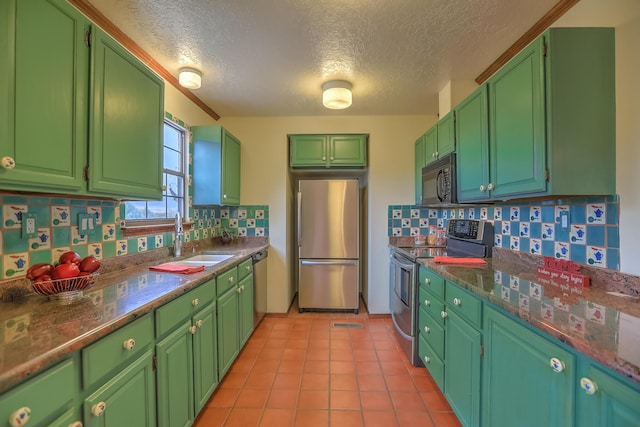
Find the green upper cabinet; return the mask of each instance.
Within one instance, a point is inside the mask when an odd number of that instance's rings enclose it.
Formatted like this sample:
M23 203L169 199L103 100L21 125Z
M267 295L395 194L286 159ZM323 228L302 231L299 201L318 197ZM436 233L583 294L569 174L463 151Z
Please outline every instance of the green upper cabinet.
M64 0L38 0L26 1L8 0L2 2L0 17L0 45L4 53L0 60L0 189L85 195L94 194L110 197L160 199L162 183L162 133L164 82L137 59L107 36ZM89 183L85 182L84 168L89 165ZM90 32L93 38L93 46L88 43Z
M455 111L451 111L438 121L437 126L438 131L437 136L437 149L435 153L434 160L438 159L449 153L455 151L456 145L454 128L455 118Z
M484 316L484 369L482 375L482 424L488 426L574 426L574 408L575 394L574 385L576 360L573 354L514 320L485 305Z
M415 145L415 153L414 157L415 167L414 171L415 175L415 204L420 205L422 201L422 170L425 165L425 152L426 148L425 143L425 135L422 135L416 140Z
M553 195L615 194L615 113L614 32L612 28L551 28L525 48L488 80L489 100L489 181L476 183L477 187L483 186L486 192L484 199L501 199ZM460 167L460 177L465 184L470 186L465 169Z
M222 126L196 126L192 128L194 143L193 170L193 186L194 190L193 205L240 205L241 142Z
M456 107L456 124L455 129L457 145L456 155L457 169L457 192L459 201L468 201L486 198L486 193L480 186L489 182L489 152L488 113L487 86L483 85L475 91Z
M146 199L162 199L164 81L114 40L95 26L92 31L91 62L91 90L89 168L89 190L93 193L101 193Z
M366 143L367 135L355 134L353 135L292 135L289 137L290 141L290 166L296 168L363 167L367 165Z
M87 152L87 115L89 50L84 40L90 22L64 0L39 0L27 1L5 0L0 7L0 46L3 53L0 59L0 188L11 190L51 191L80 194L86 187L83 176Z
M438 159L438 153L437 155L438 145L438 128L437 124L430 128L424 135L424 166Z

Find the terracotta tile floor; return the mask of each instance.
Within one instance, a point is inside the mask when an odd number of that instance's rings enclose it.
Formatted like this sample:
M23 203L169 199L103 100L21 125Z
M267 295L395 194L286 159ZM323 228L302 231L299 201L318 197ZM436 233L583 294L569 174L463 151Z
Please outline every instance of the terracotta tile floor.
M413 367L397 344L391 318L370 318L362 305L358 315L349 313L298 313L295 303L288 317L266 317L260 324L195 422L194 427L304 426L387 427L401 426L440 427L461 426L458 420L426 369ZM362 327L343 327L335 323L357 324Z

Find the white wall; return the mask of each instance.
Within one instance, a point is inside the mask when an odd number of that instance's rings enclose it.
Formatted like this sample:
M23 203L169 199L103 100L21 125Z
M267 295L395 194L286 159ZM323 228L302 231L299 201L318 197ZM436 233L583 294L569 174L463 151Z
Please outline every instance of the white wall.
M414 196L413 173L414 141L437 120L435 116L349 116L315 117L296 116L292 117L223 117L219 122L242 141L242 169L241 198L242 204L269 204L270 252L268 267L269 292L268 311L278 313L286 312L294 295L294 281L291 275L293 254L290 242L291 236L289 212L288 151L287 135L298 133L369 133L368 222L367 236L369 241L366 255L368 260L368 300L370 313L388 313L388 256L387 209L389 204L411 204Z
M620 197L620 237L621 271L640 276L640 223L638 217L640 210L640 141L640 66L640 0L582 0L553 26L610 26L616 28L615 40L616 44L616 174L617 193Z

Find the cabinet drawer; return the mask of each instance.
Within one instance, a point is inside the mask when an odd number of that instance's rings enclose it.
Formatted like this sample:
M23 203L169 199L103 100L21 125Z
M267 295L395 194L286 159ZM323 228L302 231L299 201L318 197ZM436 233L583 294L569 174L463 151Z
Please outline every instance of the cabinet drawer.
M445 311L445 306L443 302L437 298L431 293L421 285L419 288L419 297L418 306L422 308L426 312L432 316L434 320L441 325L444 325L444 320L441 316L441 312Z
M421 267L419 270L419 275L420 285L433 294L442 300L444 300L445 290L445 280L440 276L425 268Z
M8 421L13 413L22 408L28 408L30 412L30 418L27 425L42 425L43 421L64 411L74 399L78 382L76 370L72 360L68 360L40 374L0 397L0 425L9 425Z
M85 388L89 386L117 367L122 363L135 357L150 344L154 341L153 326L153 317L149 314L119 329L95 343L82 350L82 370L83 374L82 381ZM125 344L131 339L135 340L135 346L131 349L125 348Z
M446 304L448 309L453 310L464 318L478 328L481 328L482 310L482 302L476 297L460 287L448 281L446 283Z
M442 325L435 320L422 308L420 308L418 321L419 327L419 333L430 345L440 358L444 359L445 330Z
M201 308L207 305L215 299L214 280L211 280L179 297L156 310L155 318L156 330L156 336L159 337L170 331L179 323L186 318L190 317Z
M240 263L237 267L237 277L239 282L241 280L253 272L253 262L251 258L248 259Z
M419 335L418 350L421 361L429 371L429 372L440 388L442 390L444 390L444 362L439 358L435 352L429 345L422 335Z
M216 279L217 296L221 296L223 294L232 287L236 285L238 280L238 275L236 266L219 275Z

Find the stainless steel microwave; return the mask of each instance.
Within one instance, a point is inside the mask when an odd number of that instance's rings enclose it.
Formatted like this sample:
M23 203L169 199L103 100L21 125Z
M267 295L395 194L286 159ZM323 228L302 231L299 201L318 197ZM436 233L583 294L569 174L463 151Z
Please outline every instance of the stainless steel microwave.
M422 206L433 205L452 204L457 203L456 176L456 158L455 153L450 153L438 160L429 164L422 169Z

